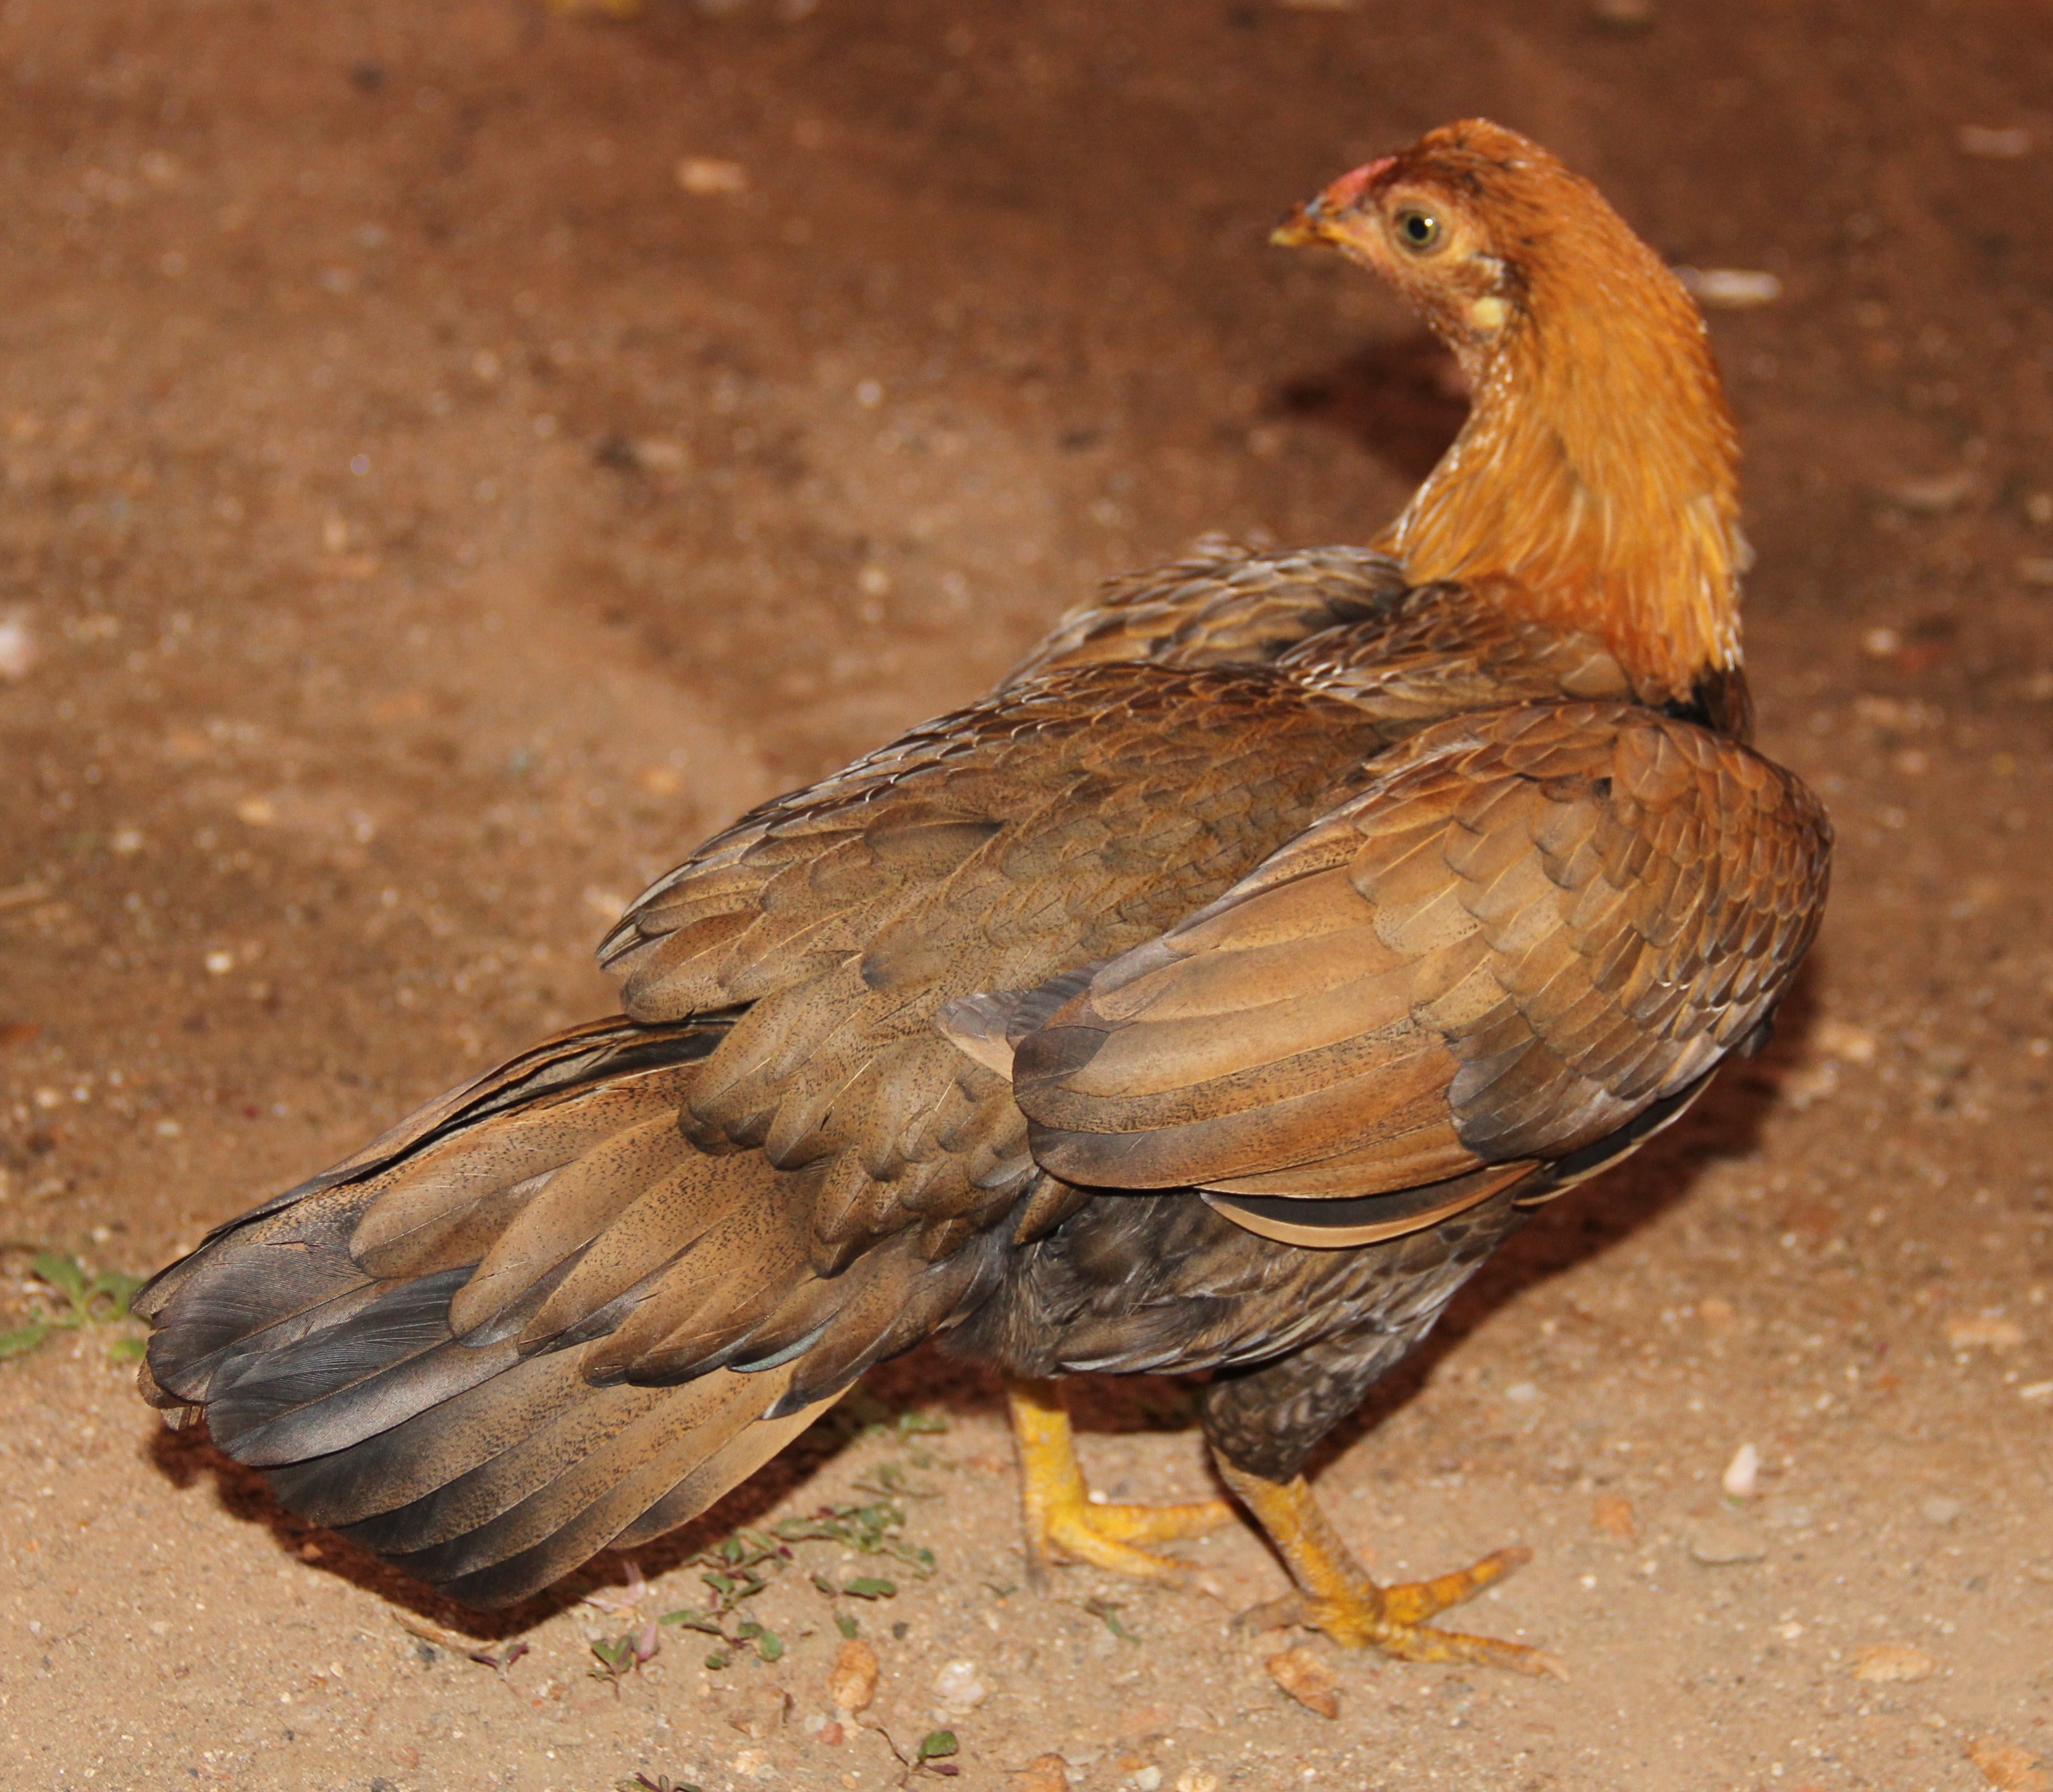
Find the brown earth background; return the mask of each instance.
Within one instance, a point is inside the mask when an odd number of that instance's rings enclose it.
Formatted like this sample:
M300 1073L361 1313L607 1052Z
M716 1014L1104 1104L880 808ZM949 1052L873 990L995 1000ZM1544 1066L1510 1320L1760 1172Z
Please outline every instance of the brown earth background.
M588 949L623 900L731 814L975 693L1093 582L1219 531L1287 543L1361 541L1393 510L1459 421L1459 394L1394 304L1339 264L1266 248L1266 225L1337 172L1447 118L1481 112L1537 135L1591 174L1670 261L1776 275L1780 299L1713 319L1750 457L1750 649L1766 746L1825 793L1842 835L1833 914L1776 1047L1633 1166L1545 1213L1329 1453L1320 1486L1343 1528L1390 1574L1439 1570L1517 1537L1537 1559L1477 1606L1477 1627L1543 1642L1569 1665L1567 1685L1341 1656L1337 1719L1287 1699L1231 1614L1281 1590L1281 1570L1244 1530L1187 1545L1200 1586L1160 1594L1065 1570L1046 1594L1023 1589L1011 1458L989 1382L928 1350L874 1377L867 1406L645 1560L646 1594L614 1559L503 1625L480 1626L283 1516L198 1442L165 1435L133 1395L120 1324L64 1331L0 1367L0 1786L599 1792L632 1774L705 1787L887 1788L922 1735L951 1728L972 1788L2043 1790L2053 1740L2053 1158L2047 836L2053 741L2053 18L1996 0L1277 3L1278 0L650 0L636 16L552 15L538 0L8 0L0 46L0 1327L40 1312L31 1248L138 1273L512 1049L610 1005ZM877 1561L814 1541L746 1607L785 1647L706 1668L707 1637L676 1628L616 1689L589 1647L705 1595L690 1554L731 1531L873 1496L886 1472L916 1487L901 1535L937 1564L869 1602L821 1592ZM1184 1390L1149 1382L1090 1390L1087 1462L1115 1497L1206 1486ZM835 1727L824 1685L842 1614L882 1661L869 1727ZM1754 1497L1728 1499L1720 1478L1745 1443L1762 1461Z

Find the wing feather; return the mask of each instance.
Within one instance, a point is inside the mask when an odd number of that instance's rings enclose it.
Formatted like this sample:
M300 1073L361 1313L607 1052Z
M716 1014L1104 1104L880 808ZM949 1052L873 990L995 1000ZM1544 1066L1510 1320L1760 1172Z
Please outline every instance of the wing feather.
M1831 837L1821 808L1800 782L1729 738L1631 705L1557 703L1505 709L1427 728L1380 767L1376 782L1203 912L1111 964L1016 1046L1014 1079L1037 1161L1066 1178L1120 1187L1199 1186L1273 1195L1358 1198L1517 1159L1553 1160L1588 1146L1701 1078L1765 1019L1808 947L1823 903Z

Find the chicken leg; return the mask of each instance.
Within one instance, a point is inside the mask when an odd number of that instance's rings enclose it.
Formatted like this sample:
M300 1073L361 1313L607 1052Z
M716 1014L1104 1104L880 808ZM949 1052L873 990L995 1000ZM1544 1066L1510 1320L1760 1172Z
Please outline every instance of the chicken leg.
M1215 1458L1223 1478L1273 1539L1299 1590L1297 1594L1256 1608L1242 1620L1261 1626L1297 1623L1319 1629L1346 1648L1373 1647L1404 1661L1502 1666L1530 1673L1567 1676L1553 1658L1528 1645L1432 1628L1424 1620L1468 1599L1531 1558L1524 1546L1498 1550L1468 1567L1422 1582L1380 1586L1371 1578L1336 1532L1301 1473L1286 1483L1270 1480L1236 1466L1215 1449Z
M1231 1504L1219 1499L1164 1506L1092 1502L1074 1452L1073 1433L1061 1382L1050 1379L1015 1378L1009 1384L1008 1398L1021 1462L1030 1574L1039 1582L1049 1562L1059 1555L1137 1578L1175 1584L1183 1578L1184 1569L1176 1561L1140 1547L1144 1544L1205 1534L1237 1516Z

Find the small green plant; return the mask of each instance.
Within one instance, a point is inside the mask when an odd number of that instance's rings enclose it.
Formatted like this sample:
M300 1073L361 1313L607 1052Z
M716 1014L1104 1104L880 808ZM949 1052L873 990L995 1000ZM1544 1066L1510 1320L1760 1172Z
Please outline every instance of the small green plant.
M500 1649L482 1647L465 1650L467 1660L492 1668L502 1679L505 1678L512 1666L530 1651L532 1646L525 1640L516 1639Z
M54 1332L120 1324L131 1319L131 1301L142 1285L141 1279L105 1269L89 1277L77 1260L68 1253L40 1249L31 1256L32 1293L43 1307L25 1325L0 1332L0 1360L26 1355L41 1347ZM143 1355L142 1339L130 1335L112 1341L107 1351L111 1361L132 1361Z
M909 1483L901 1464L887 1461L856 1486L873 1498L820 1507L811 1514L780 1520L766 1530L742 1529L689 1559L711 1594L703 1609L686 1607L664 1614L658 1621L701 1633L717 1641L705 1662L709 1669L720 1670L743 1655L768 1664L781 1659L787 1647L783 1639L740 1610L796 1559L794 1546L815 1541L836 1543L862 1555L889 1558L900 1574L924 1580L936 1570L933 1551L910 1542L901 1534L908 1519L906 1502L938 1496L938 1492ZM842 1582L828 1571L815 1570L808 1577L826 1598L874 1601L897 1597L900 1581L877 1574L858 1575ZM893 1425L867 1426L863 1433L903 1440L946 1429L943 1421L907 1412ZM858 1635L858 1621L844 1610L835 1610L834 1623L845 1639Z
M590 1671L592 1676L606 1681L618 1696L624 1679L638 1671L659 1652L657 1624L652 1620L616 1638L592 1640L590 1647L599 1665Z
M702 1792L696 1783L673 1781L666 1774L659 1774L652 1778L644 1773L638 1771L630 1777L621 1778L614 1782L616 1792Z
M1114 1636L1130 1643L1139 1644L1142 1639L1125 1625L1118 1615L1122 1608L1120 1604L1097 1598L1082 1602L1081 1608L1088 1614L1101 1620Z
M786 1648L782 1638L754 1620L735 1615L742 1602L756 1596L769 1584L769 1574L780 1571L794 1559L791 1548L778 1537L760 1531L743 1529L690 1559L704 1570L700 1577L712 1594L704 1610L684 1608L661 1615L659 1623L679 1625L718 1638L724 1645L707 1656L705 1666L716 1671L728 1665L735 1653L746 1650L767 1663L780 1659Z

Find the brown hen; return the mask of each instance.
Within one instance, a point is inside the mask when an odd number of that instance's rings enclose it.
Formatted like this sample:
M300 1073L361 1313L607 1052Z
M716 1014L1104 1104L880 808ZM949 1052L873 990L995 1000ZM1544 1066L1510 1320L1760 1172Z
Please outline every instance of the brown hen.
M993 694L736 823L642 896L602 947L626 1013L563 1035L428 1108L345 1163L221 1228L137 1302L155 1323L144 1389L267 1474L280 1499L464 1601L497 1605L690 1518L783 1445L873 1363L940 1331L1013 1377L1031 1549L1162 1578L1176 1566L1144 1546L1219 1522L1222 1502L1156 1510L1088 1500L1056 1379L1078 1371L1211 1370L1203 1416L1224 1481L1275 1539L1300 1589L1286 1614L1408 1658L1548 1665L1534 1650L1434 1629L1425 1621L1522 1559L1512 1551L1427 1583L1376 1587L1329 1529L1297 1471L1313 1445L1421 1339L1455 1290L1531 1206L1626 1155L1697 1098L1723 1059L1760 1040L1818 924L1830 836L1811 793L1752 749L1738 639L1736 445L1697 313L1673 279L1588 184L1512 132L1470 120L1340 179L1278 235L1336 245L1392 281L1463 362L1475 396L1461 437L1374 548L1210 554L1125 580L1068 618Z

